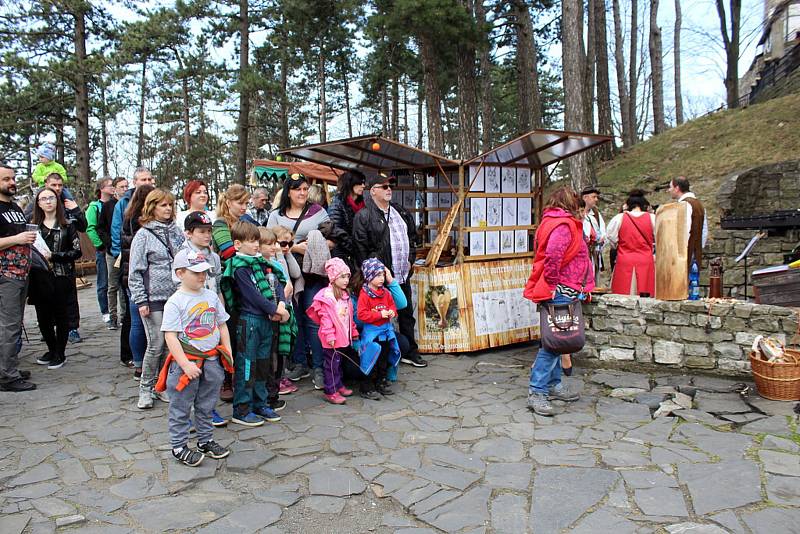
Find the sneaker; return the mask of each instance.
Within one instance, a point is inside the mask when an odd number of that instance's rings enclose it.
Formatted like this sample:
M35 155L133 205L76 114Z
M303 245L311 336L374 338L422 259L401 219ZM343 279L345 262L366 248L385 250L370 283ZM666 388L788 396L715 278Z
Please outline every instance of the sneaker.
M346 399L337 392L332 394L324 394L324 397L329 403L339 405L346 403Z
M53 370L61 368L65 364L66 359L64 353L56 356L52 357L48 364L47 369Z
M0 384L0 391L11 392L18 392L31 391L36 389L36 385L21 378L14 381L8 383Z
M23 380L27 380L30 379L31 375L31 372L26 370L19 370L19 373L21 377Z
M401 362L403 363L422 368L427 367L428 364L417 352L401 357Z
M220 393L220 399L224 402L232 402L234 395L233 389L231 383L224 382L221 388Z
M316 390L324 390L324 374L322 368L318 368L313 370L312 382Z
M132 360L124 360L126 361L120 360L120 364L125 367L130 369L134 368L134 364Z
M198 443L198 451L214 459L221 459L226 457L231 453L230 449L224 447L212 440L205 443Z
M139 392L139 398L136 406L140 409L149 409L153 408L153 394L149 391L143 390Z
M111 331L117 330L119 328L118 324L115 319L111 321L106 324L107 329Z
M528 398L527 404L529 409L533 410L535 414L542 416L551 416L555 415L555 410L548 400L546 395L541 393L531 393Z
M376 386L377 392L384 396L394 395L394 391L391 388L391 386L388 381L384 380Z
M302 379L311 376L308 368L302 365L296 365L293 369L289 370L286 374L286 378L293 382L296 382Z
M205 456L202 452L192 449L186 446L177 451L173 448L172 454L177 460L185 465L193 467L197 466L204 460Z
M140 368L134 368L134 375L133 377L135 381L140 381L142 373L142 369Z
M50 352L46 352L40 357L36 360L36 363L40 365L47 365L52 361L53 357L53 356Z
M349 389L348 388L343 386L337 391L340 395L344 397L348 397L353 395L353 390Z
M277 412L268 406L264 406L253 411L256 415L269 422L277 422L281 420L281 416L277 414Z
M549 389L548 400L559 400L567 402L572 402L576 401L580 399L580 395L576 392L572 391L568 388L562 383Z
M279 395L287 395L296 392L299 388L292 383L290 379L286 378L282 378L279 385Z
M287 405L286 401L279 399L278 400L271 402L270 403L270 408L276 412L283 410L286 406Z
M107 325L111 323L111 315L107 313L108 314L102 314L102 316L103 322L107 324Z
M238 415L234 414L231 419L231 422L239 424L244 426L255 427L260 426L264 424L264 420L253 412L250 412L245 415Z
M169 403L170 401L169 397L166 391L160 392L153 390L153 399L156 400L156 399L166 403Z
M68 335L68 341L71 343L78 343L82 342L82 339L77 329L75 329L70 331Z
M360 392L360 396L365 399L378 401L381 400L381 396L378 392L374 390L369 390L371 391L362 391Z
M228 423L216 410L212 410L211 418L211 422L214 427L225 427Z

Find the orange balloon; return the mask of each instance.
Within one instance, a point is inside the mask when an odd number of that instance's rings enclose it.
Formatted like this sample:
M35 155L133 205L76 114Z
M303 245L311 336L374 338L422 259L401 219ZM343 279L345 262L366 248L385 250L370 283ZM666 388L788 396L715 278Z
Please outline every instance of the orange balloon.
M378 151L381 149L381 145L377 142L374 142L371 147L373 151Z

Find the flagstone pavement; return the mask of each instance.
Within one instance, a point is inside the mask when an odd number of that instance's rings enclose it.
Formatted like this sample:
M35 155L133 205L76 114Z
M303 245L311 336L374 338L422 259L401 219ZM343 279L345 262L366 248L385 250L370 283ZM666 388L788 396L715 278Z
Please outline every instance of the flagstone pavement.
M229 458L219 461L207 458L199 468L182 467L170 457L164 402L147 412L136 409L137 384L117 361L118 332L109 332L99 323L93 289L80 291L84 342L69 346L67 364L53 372L33 362L43 348L31 308L26 311L28 342L22 351L22 368L31 370L39 390L23 394L0 393L0 533L39 532L121 533L162 531L299 533L558 532L781 533L800 532L800 438L791 405L738 394L733 381L700 376L634 374L599 370L578 371L568 382L582 391L582 398L554 418L538 418L526 409L527 374L535 349L531 344L469 356L436 355L427 369L401 368L395 396L376 402L352 397L345 406L329 406L305 379L299 392L288 396L282 421L253 429L231 425L215 432L216 440L234 449ZM651 417L660 401L678 391L694 397L692 408L676 412L680 417ZM221 405L220 412L230 416L230 405Z

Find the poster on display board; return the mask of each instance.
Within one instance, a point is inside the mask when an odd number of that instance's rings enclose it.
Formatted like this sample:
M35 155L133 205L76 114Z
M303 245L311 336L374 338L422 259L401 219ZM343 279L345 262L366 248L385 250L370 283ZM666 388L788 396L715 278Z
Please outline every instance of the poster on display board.
M539 319L535 304L522 297L522 291L530 273L531 265L530 258L516 260L467 263L445 267L416 269L412 281L412 299L417 319L417 341L421 353L439 353L443 351L462 352L477 350L535 339L539 336Z

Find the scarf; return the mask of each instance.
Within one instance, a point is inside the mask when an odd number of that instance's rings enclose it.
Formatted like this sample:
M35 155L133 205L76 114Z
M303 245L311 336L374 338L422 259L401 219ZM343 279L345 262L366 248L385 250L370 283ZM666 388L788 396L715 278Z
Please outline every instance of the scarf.
M365 207L365 201L363 196L359 197L360 200L356 201L349 195L345 198L347 203L351 208L355 214Z
M267 279L265 268L282 283L286 283L285 275L279 266L260 256L248 256L236 254L227 261L221 278L221 288L224 300L232 311L238 313L239 309L234 290L235 285L234 274L238 268L250 268L259 291L266 299L273 301L279 300L275 296L275 285ZM294 342L297 335L297 325L291 304L287 304L286 307L290 315L289 321L282 323L276 323L278 332L278 341L277 350L279 354L285 357L289 356L294 346Z

